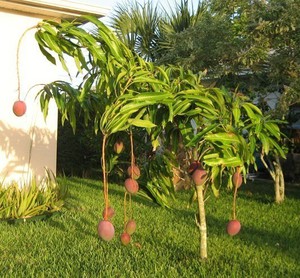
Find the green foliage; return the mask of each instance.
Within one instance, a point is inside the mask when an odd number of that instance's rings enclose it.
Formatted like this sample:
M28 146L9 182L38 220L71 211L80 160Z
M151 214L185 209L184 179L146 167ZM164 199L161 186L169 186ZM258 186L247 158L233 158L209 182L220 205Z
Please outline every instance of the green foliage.
M145 61L130 51L103 23L92 17L86 17L94 26L93 32L89 32L83 29L78 22L72 23L65 22L58 24L46 21L40 24L36 36L41 48L50 49L56 52L61 59L66 55L74 54L74 59L80 69L87 71L82 83L76 88L65 82L59 81L46 85L40 93L40 99L43 111L47 115L47 103L53 97L62 115L62 121L68 120L75 131L77 118L75 112L81 114L86 124L93 122L95 133L99 129L105 138L134 127L142 128L146 132L154 150L161 144L172 141L176 132L187 148L194 148L198 153L198 157L210 173L210 183L216 195L224 176L231 177L237 166L241 168L245 177L251 164L255 164L254 155L255 150L267 155L273 148L277 154L284 157L284 153L277 142L280 137L280 132L276 122L264 117L260 109L254 105L243 95L239 93L231 93L224 89L213 89L205 88L201 83L202 74L195 74L191 71L176 66L160 67ZM168 171L168 167L157 173L157 177L152 176L147 184L149 191L159 199L161 203L166 203L162 196L171 192L170 179L165 173L162 178L160 174ZM82 56L87 49L89 55ZM231 188L230 177L227 184ZM111 160L111 167L116 161Z
M159 32L158 28L160 17L161 16L158 10L158 7L151 4L151 2L145 3L143 5L136 2L127 1L125 3L117 5L117 6L112 17L112 27L116 32L118 38L122 41L134 52L138 54L146 60L151 61L155 60L156 43L159 37Z
M235 65L231 63L238 60L238 50L239 40L237 39L227 18L221 16L217 18L210 14L202 7L202 11L197 18L196 22L177 32L172 32L165 28L167 40L167 42L160 42L161 48L157 51L161 54L157 58L157 64L175 64L180 65L187 69L197 72L206 70L209 77L213 78L221 74L224 74L224 71L228 72L233 69Z
M149 114L158 112L163 109L169 110L167 121L172 120L172 102L173 96L170 91L168 83L168 76L163 68L156 67L135 55L115 37L114 33L99 21L94 18L87 17L94 25L94 31L88 32L76 23L71 24L66 22L59 25L48 22L41 23L36 34L37 40L45 55L50 55L45 49L50 49L58 54L61 60L66 55L73 56L75 62L79 68L87 72L81 84L76 89L69 83L62 81L56 81L46 85L40 93L40 103L46 117L50 99L54 99L61 114L62 124L65 120L69 121L74 131L77 129L77 121L81 118L86 125L93 124L95 133L99 130L107 137L128 130L132 127L145 128L149 133L152 128L156 127L156 123ZM108 153L109 163L108 171L111 171L113 166L116 162L116 158ZM152 142L157 140L157 136L151 138ZM61 48L62 52L58 51L54 45ZM91 55L82 55L87 50Z
M64 55L72 56L79 71L85 71L85 76L78 88L73 88L71 84L59 81L46 85L40 93L41 106L46 117L50 98L54 99L62 116L62 121L68 120L75 131L77 120L75 111L82 113L85 124L93 121L95 133L100 130L103 136L102 147L102 165L105 208L109 207L107 175L116 161L112 156L107 166L107 144L110 136L125 131L132 133L132 127L142 128L148 133L154 152L163 143L169 141L177 135L179 140L173 144L176 148L180 138L186 148L194 148L194 159L199 161L209 174L204 187L197 187L200 220L198 224L201 234L201 258L207 258L206 243L206 225L203 194L210 184L215 195L225 179L227 187L232 187L231 177L237 169L241 170L245 178L251 164L255 165L254 152L258 151L263 155L273 151L284 158L284 152L276 141L280 140L280 132L276 123L263 116L261 110L240 93L231 93L224 89L208 89L200 84L201 74L195 74L179 66L160 67L144 60L129 49L104 24L94 17L88 16L84 18L94 25L94 30L90 32L86 31L77 23L64 22L60 24L47 21L40 24L36 35L40 48L50 61L54 62L55 58L47 50L54 51L65 69L68 70ZM162 155L158 155L148 164L146 188L160 204L167 205L166 196L173 196L170 172L173 166L166 150ZM182 21L170 23L180 26L191 25L193 20L189 15L186 1L181 4ZM249 72L253 65L259 63L264 57L260 54L248 61L249 56L239 62ZM239 9L229 16L233 24L240 24ZM247 40L241 43L242 51L250 45ZM131 166L135 162L133 146L131 148ZM208 15L205 22L213 22L214 16ZM200 38L205 40L207 36L204 32ZM243 30L237 35L243 39ZM232 33L225 31L226 35L230 38ZM152 37L145 43L149 47ZM232 72L225 64L224 69ZM207 46L209 50L214 42ZM220 63L218 56L216 65ZM174 124L175 128L169 127ZM88 55L83 55L87 51Z
M30 184L23 184L21 187L16 181L8 185L1 184L0 191L0 218L4 220L25 219L40 215L49 214L60 210L64 204L64 199L67 193L67 189L65 185L61 185L57 183L55 177L47 170L47 176L40 182L38 182L34 179L31 180Z
M179 137L187 148L191 148L197 151L197 155L193 159L199 160L213 173L210 182L216 194L222 182L222 175L227 175L228 170L230 175L235 171L236 167L240 167L245 175L248 173L250 165L255 165L254 153L258 151L264 154L268 154L271 149L280 156L286 156L277 142L280 140L281 134L277 122L263 115L262 111L250 101L250 99L239 93L231 93L224 88L220 89L216 88L212 89L206 88L200 83L200 75L196 75L189 71L184 71L182 68L170 67L168 71L170 78L171 86L174 96L172 113L173 121L174 122L167 124L165 131L166 142L170 142L174 140L174 133L176 130L176 137ZM228 179L228 186L231 187L231 179Z
M96 229L97 221L102 212L98 202L103 201L100 192L102 188L101 182L95 180L72 178L59 178L59 183L67 185L70 191L70 197L62 213L54 215L46 221L15 226L0 221L0 247L1 255L0 266L2 277L129 277L214 277L218 278L227 277L300 277L299 261L300 247L299 207L300 203L299 187L291 185L287 186L287 201L280 206L273 205L273 184L267 181L259 181L242 186L238 206L238 215L242 225L241 233L233 238L226 234L226 224L230 218L232 195L225 192L221 199L209 198L206 203L207 225L209 232L210 257L203 263L199 263L197 242L199 235L194 225L195 207L186 207L190 192L181 191L176 193L176 198L172 203L173 210L167 210L137 196L133 196L137 229L130 245L125 247L121 245L119 237L123 230L123 198L124 188L116 184L111 184L111 203L114 207L116 214L113 220L116 230L116 236L109 244L99 240Z
M172 95L168 92L166 84L156 78L156 74L161 74L162 69L156 68L135 55L117 39L113 32L106 27L101 21L91 17L86 17L94 26L94 31L90 33L82 28L79 23L72 23L64 22L59 25L48 22L41 23L36 35L37 40L44 53L48 56L47 49L55 51L62 61L64 55L72 56L79 70L87 71L82 83L75 89L68 82L59 81L46 85L40 93L41 106L45 116L47 115L49 99L54 98L59 110L62 114L62 121L68 119L75 132L76 126L75 111L79 110L84 118L85 123L93 120L96 133L100 129L103 134L109 135L127 129L131 126L136 126L148 128L154 125L147 120L143 119L146 107L153 105L164 105L169 106L172 100ZM84 51L88 51L90 55L83 55ZM56 50L57 46L60 50Z
M171 12L160 11L159 6L155 8L157 15L152 23L155 27L155 32L142 33L138 30L147 28L147 22L141 12L142 8L137 5L125 5L116 10L112 20L120 39L127 44L123 37L129 36L152 42L151 47L151 57L154 57L157 64L165 64L180 65L195 72L203 71L207 72L206 84L236 88L250 95L261 95L275 91L284 92L289 95L296 91L299 83L299 63L300 23L298 13L300 8L299 1L289 0L256 1L238 0L234 1L206 0L199 2L196 7L190 7L188 1L181 1ZM124 15L137 14L138 20L127 18L127 24L120 24ZM150 2L144 11L150 19L153 8L149 8ZM287 109L278 112L276 118L287 114ZM299 96L296 97L289 105L299 101ZM150 49L148 45L143 45L144 52ZM121 28L126 25L126 29Z
M141 180L141 185L144 185L144 191L155 201L162 206L170 208L170 198L173 199L175 198L174 191L173 178L173 174L172 170L177 164L175 156L170 151L166 150L161 150L146 160L144 167L145 170L144 175Z

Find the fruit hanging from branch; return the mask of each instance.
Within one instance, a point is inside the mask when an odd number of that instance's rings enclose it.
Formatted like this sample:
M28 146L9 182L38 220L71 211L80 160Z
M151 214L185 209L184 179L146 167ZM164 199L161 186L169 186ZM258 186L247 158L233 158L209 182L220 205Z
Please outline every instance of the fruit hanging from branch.
M188 172L188 173L192 175L193 174L195 170L200 169L201 169L201 163L198 161L194 161L189 165Z
M108 207L103 209L102 215L104 219L111 219L115 214L115 210L110 206Z
M18 41L16 57L16 61L17 77L17 86L18 100L14 102L13 107L12 109L14 114L18 117L20 117L24 115L26 111L27 107L25 102L21 100L21 87L20 68L20 50L22 41L27 32L33 29L36 29L37 27L36 25L26 29L22 34Z
M126 246L127 245L130 243L131 237L127 232L123 232L120 237L122 244Z
M233 205L232 209L233 209L232 213L233 219L229 221L227 225L226 230L229 235L233 236L239 233L241 228L241 224L236 218L236 205L237 191L240 186L241 186L243 179L242 180L242 175L240 171L241 170L240 167L237 167L237 169L233 175L232 180L234 187Z
M136 224L135 220L131 219L126 223L126 225L125 229L128 234L131 235L135 232L136 228Z
M119 140L117 140L114 145L114 152L117 154L119 154L123 152L124 150L124 145L123 141Z
M134 164L134 165L129 166L127 170L127 173L130 178L137 180L140 176L140 170L138 166Z
M202 169L197 169L193 172L192 177L192 178L196 186L202 186L205 182L207 177L207 173L206 170Z
M25 102L21 100L18 100L14 102L13 107L12 109L14 114L18 117L20 117L24 115L26 111L27 107L26 108L26 104Z
M113 239L115 232L114 226L113 225L110 221L106 220L101 220L98 225L98 233L99 237L105 241L109 241Z
M132 194L136 194L138 192L139 188L138 182L135 180L131 178L127 178L125 181L125 187L128 193Z
M140 170L138 166L135 163L134 149L133 142L133 135L131 129L130 132L130 140L131 156L131 160L130 165L127 170L127 173L129 177L125 181L125 187L128 193L132 194L136 194L137 193L139 189L139 185L137 181L135 180L138 179L140 176Z
M243 179L242 175L239 170L239 169L233 174L232 181L234 186L238 188L242 185Z
M230 220L227 225L226 230L229 235L233 236L239 233L241 228L241 225L239 221L235 219L234 220Z
M105 151L106 149L107 135L104 135L102 145L102 160L103 182L103 188L104 200L105 204L104 209L102 213L104 220L101 220L98 225L98 233L99 237L105 241L110 241L114 237L115 231L113 224L107 219L111 218L114 214L114 210L109 206L108 185L106 166Z
M137 181L136 181L140 176L140 171L139 167L135 164L135 160L133 142L133 137L132 130L130 130L130 137L131 159L131 163L127 170L127 173L129 177L125 181L125 186L126 190L124 194L124 230L122 234L121 235L121 241L123 245L127 245L130 243L131 239L131 235L135 232L136 228L136 223L133 219L132 201L131 197L132 195L137 193L139 189L139 186ZM129 207L129 212L128 209L128 205Z

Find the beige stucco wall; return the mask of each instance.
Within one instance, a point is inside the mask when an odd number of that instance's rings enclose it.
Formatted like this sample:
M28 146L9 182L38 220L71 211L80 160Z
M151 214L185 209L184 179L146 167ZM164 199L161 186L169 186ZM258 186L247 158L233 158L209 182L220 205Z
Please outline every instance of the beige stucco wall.
M50 64L40 52L37 44L34 39L34 30L29 31L24 37L21 44L19 59L20 71L21 93L21 99L25 101L27 106L27 110L24 116L20 117L15 116L12 111L12 107L18 96L17 89L17 74L16 57L18 41L23 32L28 28L37 24L42 19L12 13L0 12L0 62L1 60L0 73L1 86L0 89L0 182L4 180L8 183L12 180L16 180L22 182L27 180L33 175L40 178L44 175L45 168L50 168L55 174L56 168L56 148L57 126L57 110L55 104L51 103L48 117L46 122L45 122L39 106L39 102L35 98L37 93L41 87L35 87L29 90L34 85L48 83L58 78L62 70Z

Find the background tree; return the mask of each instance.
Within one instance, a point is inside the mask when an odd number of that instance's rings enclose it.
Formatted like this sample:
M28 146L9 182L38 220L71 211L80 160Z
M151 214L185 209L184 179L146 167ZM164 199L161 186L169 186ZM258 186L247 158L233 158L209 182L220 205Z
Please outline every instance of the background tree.
M158 7L153 5L150 1L146 2L142 5L137 2L128 1L123 4L118 4L112 17L112 27L116 32L118 38L130 49L138 54L146 60L154 62L158 39L160 35L159 28L161 13L158 9Z
M118 5L117 6L111 19L111 27L115 30L118 37L122 42L145 59L153 62L166 53L172 45L171 36L181 32L197 23L199 17L202 12L203 8L200 2L195 12L191 6L189 5L187 0L182 0L179 4L175 3L175 9L169 13L158 4L157 6L150 1L141 4L137 2L128 1Z

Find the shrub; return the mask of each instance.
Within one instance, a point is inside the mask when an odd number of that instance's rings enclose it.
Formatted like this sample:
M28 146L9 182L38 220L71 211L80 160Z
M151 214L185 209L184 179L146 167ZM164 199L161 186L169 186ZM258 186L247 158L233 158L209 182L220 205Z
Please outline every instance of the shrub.
M23 219L31 218L35 216L44 215L52 213L61 210L64 204L64 200L67 194L67 188L65 185L59 184L53 174L48 170L46 177L39 182L37 182L35 178L32 178L29 184L20 184L14 181L8 185L4 185L4 183L0 183L0 219L6 220Z

